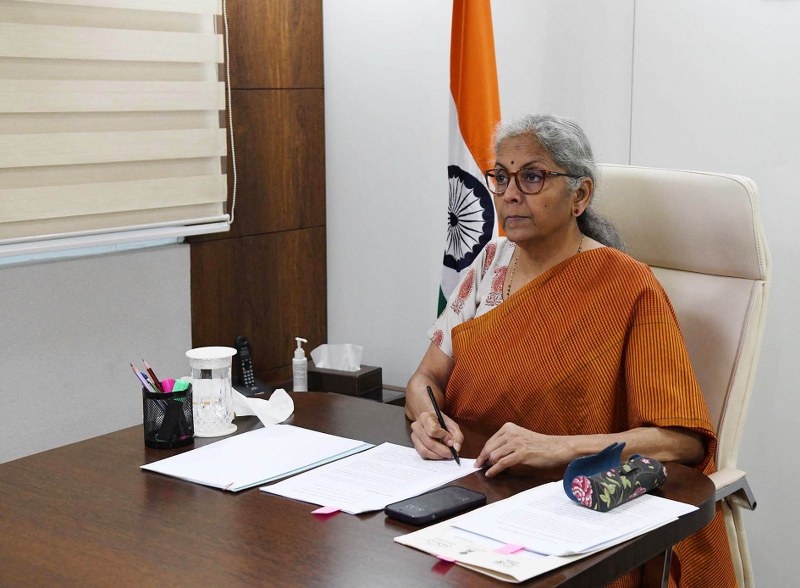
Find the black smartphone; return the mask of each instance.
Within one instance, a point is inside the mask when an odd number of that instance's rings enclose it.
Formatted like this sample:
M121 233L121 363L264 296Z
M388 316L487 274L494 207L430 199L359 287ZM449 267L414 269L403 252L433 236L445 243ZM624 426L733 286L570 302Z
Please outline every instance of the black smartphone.
M385 507L385 514L400 521L414 525L423 525L440 521L486 504L486 495L460 486L447 486L442 488L436 489L405 500L394 503Z

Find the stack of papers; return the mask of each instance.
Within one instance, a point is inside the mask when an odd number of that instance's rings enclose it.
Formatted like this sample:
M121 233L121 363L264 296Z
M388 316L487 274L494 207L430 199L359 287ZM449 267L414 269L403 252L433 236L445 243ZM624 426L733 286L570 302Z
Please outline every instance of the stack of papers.
M371 444L288 425L272 425L267 427L244 433L186 452L155 462L141 466L142 469L159 473L201 484L234 492L286 477L370 448Z
M559 557L542 555L526 550L507 550L508 544L461 530L452 525L459 519L454 518L396 538L395 542L412 547L497 579L513 583L519 583L588 556L589 554Z
M604 513L585 508L566 497L561 482L553 482L529 490L474 511L454 525L460 529L501 541L505 543L518 545L540 554L562 556L589 553L607 548L666 524L689 512L696 510L694 506L650 495L644 495Z
M450 482L474 472L474 459L461 458L461 467L454 461L434 461L421 459L415 449L388 443L384 443L374 448L261 489L266 492L318 505L336 508L350 514L356 514L383 509L389 504L412 497Z
M396 542L448 559L475 570L506 581L521 582L664 525L689 512L696 510L695 506L650 495L643 495L606 513L596 512L579 505L565 496L562 482L552 482L532 489L414 533L395 538Z

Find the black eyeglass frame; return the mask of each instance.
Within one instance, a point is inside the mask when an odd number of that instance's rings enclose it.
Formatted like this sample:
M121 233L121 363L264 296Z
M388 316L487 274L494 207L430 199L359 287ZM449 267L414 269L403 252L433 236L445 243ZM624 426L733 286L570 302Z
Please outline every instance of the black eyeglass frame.
M490 178L494 177L493 173L502 172L513 178L518 189L522 194L530 195L534 195L541 192L545 184L545 179L549 176L559 176L568 177L574 179L585 177L586 176L576 175L548 170L532 168L523 168L515 172L499 169L492 169L483 171L485 182L489 191L498 196L503 195L507 189L510 182L502 192L498 192L492 189L492 183ZM538 190L534 192L530 192L523 189L518 178L518 174L527 171L533 171L543 173L543 178L541 184Z

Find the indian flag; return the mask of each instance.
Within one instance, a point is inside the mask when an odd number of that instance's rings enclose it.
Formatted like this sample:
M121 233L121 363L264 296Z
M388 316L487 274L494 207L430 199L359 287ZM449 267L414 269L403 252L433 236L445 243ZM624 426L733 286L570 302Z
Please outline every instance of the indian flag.
M491 145L493 131L500 118L499 97L496 68L490 0L454 0L451 37L450 100L450 146L448 172L449 185L448 223L438 308L440 314L459 280L461 272L469 266L487 243L497 234L496 218L492 196L484 184L483 171L492 167L494 161Z

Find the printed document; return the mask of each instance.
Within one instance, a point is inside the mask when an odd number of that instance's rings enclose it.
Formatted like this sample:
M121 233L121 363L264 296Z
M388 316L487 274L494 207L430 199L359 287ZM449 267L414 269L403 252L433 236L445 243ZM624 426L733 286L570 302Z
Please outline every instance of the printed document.
M468 513L452 524L463 530L488 537L506 544L513 544L541 554L560 556L588 553L614 545L668 523L689 512L696 510L695 506L646 494L604 513L591 510L576 503L565 496L562 482L553 482L526 491Z
M201 484L235 492L282 478L370 448L371 444L285 424L277 424L247 432L155 462L140 467L144 469Z
M462 530L453 525L459 518L454 518L396 538L395 542L411 547L492 577L506 582L519 583L585 557L589 554L560 557L554 556L546 556L523 549L509 550L507 544Z
M450 482L474 472L474 459L461 458L461 466L450 460L423 460L414 449L389 443L384 443L374 448L269 486L263 487L262 491L318 505L337 508L350 514L355 514L382 509L389 504L412 497Z
M649 495L641 496L606 513L596 512L574 503L565 495L561 481L540 486L440 523L395 538L395 542L411 547L506 582L520 583L668 523L686 513L696 510L694 506Z

